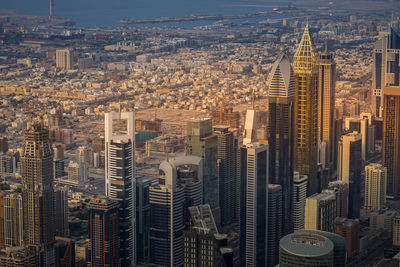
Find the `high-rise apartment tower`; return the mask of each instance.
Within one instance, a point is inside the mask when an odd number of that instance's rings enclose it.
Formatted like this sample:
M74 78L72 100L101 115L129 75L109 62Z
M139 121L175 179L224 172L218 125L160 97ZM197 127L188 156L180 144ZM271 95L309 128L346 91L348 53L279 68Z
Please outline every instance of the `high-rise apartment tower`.
M99 197L91 200L88 206L89 212L89 243L88 247L89 253L89 261L88 266L92 267L111 266L118 267L122 266L120 261L119 218L119 209L120 203L117 201L107 197Z
M40 123L36 123L29 122L28 128L25 132L25 140L23 145L22 166L22 192L24 221L24 236L26 245L36 251L37 258L36 263L40 266L52 266L55 262L54 248L53 247L55 233L54 220L55 216L54 212L53 161L53 153L48 134L48 129L44 128L43 121Z
M115 112L105 113L105 190L107 196L120 202L119 211L119 224L120 234L119 238L121 243L119 256L120 256L122 266L136 265L136 195L135 172L135 125L133 112L125 112L119 113Z
M380 164L376 163L371 163L365 167L365 179L364 202L364 208L368 210L374 211L383 210L386 206L387 169Z

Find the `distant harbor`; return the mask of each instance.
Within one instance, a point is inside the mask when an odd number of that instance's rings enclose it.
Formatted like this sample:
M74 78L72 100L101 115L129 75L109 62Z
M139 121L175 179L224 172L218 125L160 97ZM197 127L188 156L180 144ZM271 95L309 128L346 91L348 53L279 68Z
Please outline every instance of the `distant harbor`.
M261 11L261 12L242 14L210 15L192 15L180 17L163 17L159 18L139 19L126 19L120 20L120 23L125 24L145 24L156 23L177 22L194 21L209 20L213 20L217 21L220 20L237 19L241 19L266 16L269 13L266 11Z

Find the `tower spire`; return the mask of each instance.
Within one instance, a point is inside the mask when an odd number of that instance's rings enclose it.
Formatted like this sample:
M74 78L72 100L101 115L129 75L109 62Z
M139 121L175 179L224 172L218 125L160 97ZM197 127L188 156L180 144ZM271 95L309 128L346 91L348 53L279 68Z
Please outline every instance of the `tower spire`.
M293 63L293 67L295 71L302 69L307 70L312 65L309 65L316 62L314 62L318 57L318 53L315 47L309 28L308 23L305 28L300 42L298 48L295 53Z
M328 49L328 41L329 40L325 39L325 53L327 53Z
M25 101L28 102L28 111L29 115L28 116L28 120L27 129L31 129L31 128L33 124L33 117L34 107L32 103L28 100Z
M252 109L255 110L255 91L253 88L252 95Z

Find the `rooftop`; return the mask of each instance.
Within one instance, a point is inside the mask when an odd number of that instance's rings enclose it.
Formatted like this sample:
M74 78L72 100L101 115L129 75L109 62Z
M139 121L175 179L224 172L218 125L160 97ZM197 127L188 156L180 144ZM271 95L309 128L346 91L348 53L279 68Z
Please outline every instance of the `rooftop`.
M280 244L281 249L285 250L289 253L301 256L316 257L323 256L333 252L334 245L332 241L325 237L324 236L312 233L294 233L286 236L281 239Z

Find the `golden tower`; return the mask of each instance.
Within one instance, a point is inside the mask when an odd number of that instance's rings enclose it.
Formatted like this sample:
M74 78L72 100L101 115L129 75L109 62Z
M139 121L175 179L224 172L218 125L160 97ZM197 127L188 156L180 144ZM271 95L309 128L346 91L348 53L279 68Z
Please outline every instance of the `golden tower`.
M296 89L295 98L295 139L294 170L304 175L308 175L308 189L307 195L311 195L320 191L317 175L317 160L318 138L318 119L317 115L318 101L318 63L319 55L314 44L307 24L298 48L294 56L293 67L295 78Z

